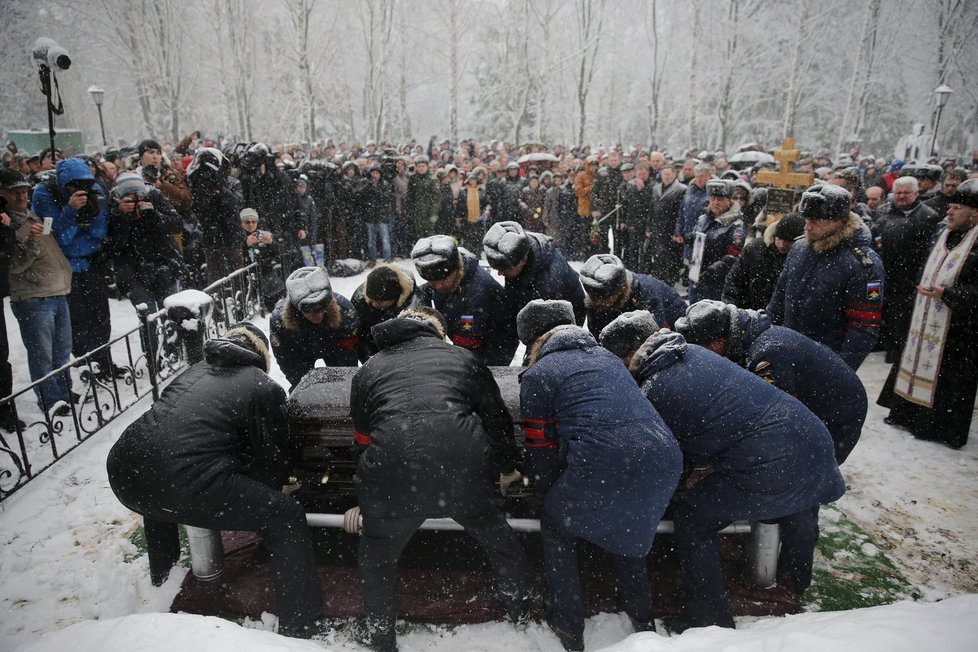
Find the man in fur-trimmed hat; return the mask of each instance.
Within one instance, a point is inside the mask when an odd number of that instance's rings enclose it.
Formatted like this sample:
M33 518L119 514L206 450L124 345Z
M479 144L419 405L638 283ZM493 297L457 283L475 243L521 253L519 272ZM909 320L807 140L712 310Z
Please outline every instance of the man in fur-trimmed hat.
M379 349L358 371L352 380L350 402L358 459L356 477L358 504L363 520L359 551L359 568L366 618L356 636L373 650L384 652L396 651L396 566L401 551L426 518L451 517L481 543L496 574L497 592L512 622L524 622L528 616L530 597L525 587L528 570L524 552L501 512L492 505L496 478L502 495L519 476L520 455L514 437L512 420L490 370L468 351L445 342L445 318L433 308L414 308L372 327L372 336Z
M303 267L293 272L286 280L286 296L278 302L270 318L271 347L277 363L293 388L320 358L328 366L357 366L359 339L357 333L359 321L356 310L348 299L333 292L327 272L319 267Z
M612 554L624 606L635 631L654 631L652 600L645 559L651 547L658 524L678 482L683 460L671 432L614 355L601 348L588 332L576 325L572 304L564 300L532 300L517 314L518 335L530 351L529 369L521 375L520 400L526 447L526 472L533 480L534 491L543 499L541 525L548 604L547 621L566 650L583 650L584 619L576 549L578 540L586 540Z

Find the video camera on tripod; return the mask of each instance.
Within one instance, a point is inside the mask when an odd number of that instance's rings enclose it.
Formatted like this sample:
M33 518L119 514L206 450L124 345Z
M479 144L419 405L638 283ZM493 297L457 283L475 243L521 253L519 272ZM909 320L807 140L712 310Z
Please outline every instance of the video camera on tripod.
M32 50L32 59L38 68L41 84L41 89L46 98L48 115L50 144L52 152L56 150L55 140L54 115L63 115L64 109L55 72L68 70L71 64L71 59L66 49L62 47L52 39L45 37L41 37L36 40ZM52 79L57 97L57 107L54 103L52 89Z

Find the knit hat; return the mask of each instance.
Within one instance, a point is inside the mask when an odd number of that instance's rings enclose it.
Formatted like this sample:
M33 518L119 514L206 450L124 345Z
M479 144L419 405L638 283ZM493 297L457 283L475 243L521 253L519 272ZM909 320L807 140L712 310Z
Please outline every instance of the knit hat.
M380 301L389 301L396 300L401 296L402 290L400 279L396 271L392 268L385 265L374 268L368 275L365 284L365 298Z
M137 151L140 157L147 151L151 149L162 151L162 148L159 142L153 139L148 138L143 140L138 144Z
M125 172L118 175L116 178L115 184L112 190L113 194L116 198L121 198L134 192L147 193L147 188L142 177L138 174L134 172Z
M795 240L803 234L804 230L804 220L799 213L793 212L786 215L775 224L774 237L791 242Z
M521 225L513 221L503 221L495 224L489 229L484 237L483 242L487 261L492 268L499 270L505 270L514 267L520 263L530 250L530 239Z
M448 277L458 266L459 253L457 245L454 239L446 235L435 235L419 239L412 250L411 256L418 274L424 279L430 281L439 281Z
M301 312L308 313L317 312L325 309L332 299L332 292L329 278L325 270L320 267L310 267L297 268L286 280L286 289L290 300Z
M599 336L599 341L602 346L619 358L623 358L631 352L637 350L648 337L659 330L659 326L653 313L648 310L637 310L623 313L603 328Z
M619 292L624 286L626 282L626 268L620 259L612 254L596 254L587 259L581 269L580 274L581 283L589 296L599 299L608 298Z
M541 336L560 325L572 325L576 323L572 305L568 300L552 300L534 299L527 303L517 314L517 333L520 341L529 346Z
M259 220L259 216L256 210L252 208L245 208L240 211L239 215L242 222L248 220Z
M676 320L674 330L682 335L689 343L703 345L727 337L730 333L732 316L736 308L729 304L713 300L701 300L688 307L685 316Z

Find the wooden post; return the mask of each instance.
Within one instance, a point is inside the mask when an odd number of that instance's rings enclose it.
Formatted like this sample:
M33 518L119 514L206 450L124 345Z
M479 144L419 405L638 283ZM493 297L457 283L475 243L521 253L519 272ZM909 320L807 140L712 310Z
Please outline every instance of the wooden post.
M778 171L764 170L759 171L756 176L756 183L773 187L768 192L768 196L766 212L768 224L778 221L786 213L791 211L794 205L795 188L808 188L814 180L814 174L793 172L793 164L800 159L800 151L795 148L795 142L793 138L789 137L783 140L781 148L775 150L774 156L779 165Z

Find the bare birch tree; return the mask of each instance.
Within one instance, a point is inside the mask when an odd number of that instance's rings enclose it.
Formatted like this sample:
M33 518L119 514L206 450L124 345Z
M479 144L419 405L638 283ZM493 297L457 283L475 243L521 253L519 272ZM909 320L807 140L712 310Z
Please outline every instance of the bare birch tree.
M591 87L596 69L607 5L607 0L597 0L593 2L588 0L578 0L575 6L576 12L577 37L579 45L579 65L576 81L578 112L579 118L577 134L578 142L585 142L587 119L587 100Z

